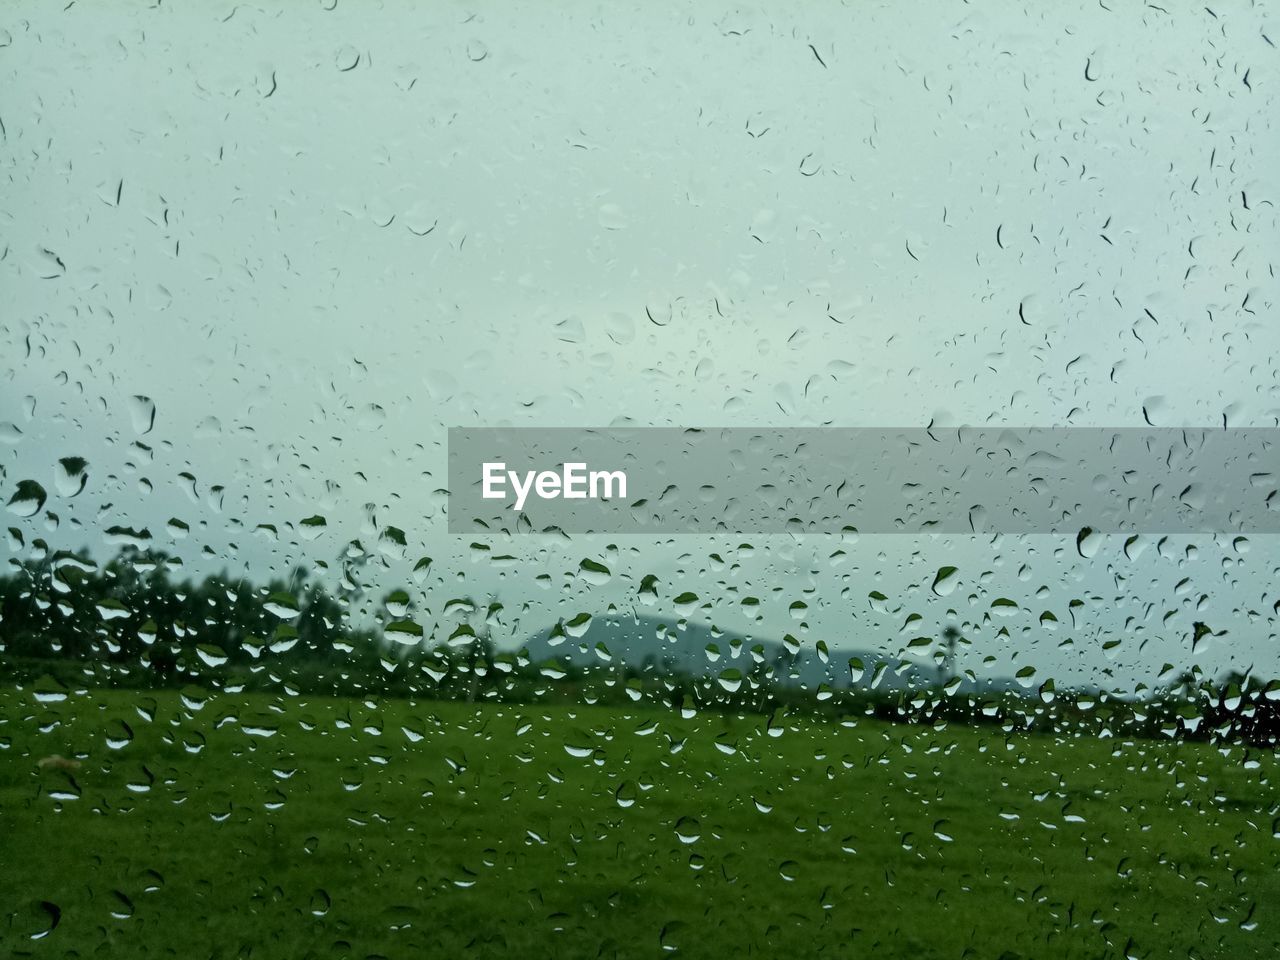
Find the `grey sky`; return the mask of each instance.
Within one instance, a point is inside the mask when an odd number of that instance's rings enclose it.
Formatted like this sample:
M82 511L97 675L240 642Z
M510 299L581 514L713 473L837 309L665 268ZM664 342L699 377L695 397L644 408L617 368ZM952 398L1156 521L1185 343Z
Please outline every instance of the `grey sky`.
M8 523L59 546L94 544L109 525L146 526L193 568L282 569L303 556L332 559L349 538L375 541L365 513L405 531L411 547L386 575L389 589L422 554L436 558L421 620L429 627L450 595L500 590L513 632L630 599L645 572L717 603L701 615L731 630L753 626L730 589L762 599L762 635L797 628L786 608L804 595L814 640L893 649L955 610L975 645L962 665L1005 672L1016 662L1075 680L1109 667L1122 683L1192 659L1186 638L1195 619L1230 632L1195 661L1276 669L1273 538L1256 538L1247 554L1210 538L1182 538L1128 560L1117 537L1084 563L1067 540L878 537L853 543L761 537L753 556L736 557L738 537L624 541L494 542L518 562L500 566L443 529L445 425L1062 425L1166 425L1276 425L1277 77L1279 28L1262 7L1240 3L1168 10L1136 4L791 4L617 8L571 3L485 8L404 2L298 6L287 14L240 4L11 4L0 22L0 228L7 253L0 263L0 419L23 432L0 446L4 499L28 476L45 484L60 526L9 516ZM56 496L52 467L68 454L90 460L90 486L74 501ZM606 557L614 580L596 587L568 575L583 557ZM137 437L128 404L135 393L155 400L155 430ZM956 594L938 599L926 588L943 563L963 571ZM329 525L316 541L299 540L295 524L318 513ZM1007 595L1025 608L1011 619L989 617L990 601ZM170 544L163 524L174 515L192 525L192 536ZM1064 623L1050 633L1036 619L1048 608ZM155 448L151 463L129 450L136 439ZM870 608L870 590L891 597L882 614Z

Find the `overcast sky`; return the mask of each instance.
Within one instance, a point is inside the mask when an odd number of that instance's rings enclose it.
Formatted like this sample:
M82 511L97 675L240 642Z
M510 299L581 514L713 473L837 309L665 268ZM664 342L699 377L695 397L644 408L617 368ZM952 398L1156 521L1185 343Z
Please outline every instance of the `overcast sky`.
M11 4L0 24L0 293L0 480L6 501L24 478L43 483L55 518L7 516L5 524L56 546L100 546L109 526L146 527L196 573L225 568L263 579L307 558L331 561L353 537L372 547L387 524L402 528L410 546L381 576L390 590L422 555L436 560L418 614L429 629L450 596L499 592L512 638L578 612L632 607L640 578L657 573L666 599L691 589L712 605L698 617L768 637L799 629L788 606L807 601L808 642L895 650L952 617L972 642L961 666L1005 675L1030 662L1045 676L1126 684L1156 676L1165 662L1277 672L1275 538L1177 538L1127 557L1114 537L1086 561L1065 538L866 537L856 540L713 537L478 540L444 532L444 444L447 425L920 426L927 424L1276 426L1278 417L1276 285L1279 23L1244 2L1170 11L1142 4L799 3L745 7L563 4L484 8L402 2L299 4L286 15L244 4ZM66 455L89 460L89 483L76 498L59 494L54 467ZM940 565L960 567L957 590L941 598L928 589ZM1191 655L1193 620L1229 632ZM614 571L603 586L575 576L584 556ZM319 514L328 524L314 541L299 538L297 522ZM1013 617L991 615L998 597L1019 601ZM165 528L174 516L192 528L178 541Z

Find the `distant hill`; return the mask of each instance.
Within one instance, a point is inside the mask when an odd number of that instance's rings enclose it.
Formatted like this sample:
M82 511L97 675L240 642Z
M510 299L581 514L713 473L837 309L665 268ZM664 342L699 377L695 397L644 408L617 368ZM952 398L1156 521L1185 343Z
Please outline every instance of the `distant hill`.
M832 686L884 690L914 689L934 683L937 676L926 667L869 650L831 649L824 663L814 641L805 639L796 644L720 630L704 623L624 614L595 616L583 630L562 624L542 630L527 640L528 653L535 662L553 658L567 658L576 665L624 664L636 668L671 669L695 676L715 676L730 668L749 673L759 660L776 664L774 674L777 680L813 689L825 682ZM850 658L857 660L861 670L850 669Z

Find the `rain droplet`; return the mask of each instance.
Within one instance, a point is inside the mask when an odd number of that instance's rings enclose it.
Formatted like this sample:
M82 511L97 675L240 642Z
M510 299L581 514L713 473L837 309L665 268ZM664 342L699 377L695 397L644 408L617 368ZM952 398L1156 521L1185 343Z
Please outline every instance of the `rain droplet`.
M958 583L956 566L943 566L937 571L932 586L933 592L939 596L947 596L953 593Z
M18 482L16 492L12 495L7 504L7 509L12 513L23 518L32 517L42 509L47 499L47 493L41 485L31 480L23 480Z
M700 825L697 819L692 817L681 817L677 822L674 829L679 841L685 844L692 844L698 841L701 835L700 830Z
M605 203L598 210L598 221L601 227L608 230L621 230L627 226L627 219L621 208L617 205L612 203Z
M87 461L79 457L68 457L59 459L55 474L55 487L60 495L66 497L74 497L83 491L87 483Z
M593 586L603 586L611 580L612 574L608 567L591 559L584 559L580 562L579 571L579 576L585 581Z
M263 606L266 611L283 620L291 620L297 618L301 612L296 599L287 593L279 592L271 595Z
M129 410L134 431L140 435L145 435L153 429L156 413L156 407L153 401L148 397L140 395L134 395L129 402Z

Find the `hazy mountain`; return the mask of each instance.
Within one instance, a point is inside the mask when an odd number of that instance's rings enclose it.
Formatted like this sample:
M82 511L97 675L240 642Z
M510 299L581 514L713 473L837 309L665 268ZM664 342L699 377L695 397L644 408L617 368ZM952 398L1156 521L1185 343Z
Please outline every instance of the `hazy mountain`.
M633 615L629 613L594 617L584 628L559 624L529 637L526 646L534 661L565 657L579 665L625 664L635 667L667 668L696 676L713 676L731 668L748 674L762 657L764 663L774 663L776 679L812 688L823 682L840 687L856 685L886 690L925 687L936 679L929 667L870 651L846 648L829 650L825 664L815 642L807 639L791 645L774 638L765 638L721 630L704 623ZM860 672L850 669L850 658L860 661Z

